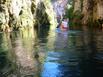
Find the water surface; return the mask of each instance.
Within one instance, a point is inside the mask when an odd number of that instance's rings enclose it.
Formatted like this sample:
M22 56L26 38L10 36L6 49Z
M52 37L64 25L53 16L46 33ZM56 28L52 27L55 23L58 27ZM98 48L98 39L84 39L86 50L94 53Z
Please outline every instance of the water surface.
M37 32L34 32L33 38L32 38L28 36L22 36L26 34L19 33L21 32L4 33L0 33L0 77L103 77L103 39L103 32L98 31L92 32L89 31L71 30L67 33L58 33L54 30L50 31L46 30L41 30Z

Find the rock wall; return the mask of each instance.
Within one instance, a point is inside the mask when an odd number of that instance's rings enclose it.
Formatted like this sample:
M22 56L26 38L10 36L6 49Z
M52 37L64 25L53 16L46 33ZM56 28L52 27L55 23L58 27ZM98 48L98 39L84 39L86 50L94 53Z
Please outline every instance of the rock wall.
M93 7L94 3L93 5L93 0L83 0L82 15L83 15L82 24L86 24L90 22L92 22L93 14Z
M74 0L74 6L73 4L75 13L77 11L81 11L82 19L82 24L88 24L92 22L93 23L97 23L97 25L102 25L103 23L103 0ZM81 1L81 2L80 3L80 1ZM98 21L99 20L101 21Z
M98 19L102 18L103 20L103 0L95 0L94 2L93 15L94 19Z
M50 21L53 20L53 16L54 16L52 7L50 1L44 0L0 0L0 30L3 31L9 31L21 29L32 28L34 27L34 25L42 24L46 24L50 23L54 24Z
M74 5L73 3L74 7L74 12L73 10L74 14L76 11L81 11L81 0L74 0Z

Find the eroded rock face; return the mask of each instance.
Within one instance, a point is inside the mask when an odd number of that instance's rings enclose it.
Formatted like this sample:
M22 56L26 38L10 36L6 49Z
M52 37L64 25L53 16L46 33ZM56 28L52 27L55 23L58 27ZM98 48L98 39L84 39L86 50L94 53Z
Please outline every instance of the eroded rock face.
M0 30L3 31L11 31L15 29L18 29L16 30L23 28L21 29L28 28L33 28L33 27L36 23L36 25L40 24L51 23L53 22L49 22L52 20L53 16L53 11L50 1L44 0L0 0ZM51 12L51 13L49 12L50 10Z
M81 0L74 0L74 13L77 11L81 11Z
M83 15L82 24L86 24L91 21L91 20L93 17L93 7L94 3L93 5L93 0L83 0L83 4L82 13Z
M83 15L82 20L82 24L87 24L92 22L96 23L94 22L97 21L97 23L99 18L102 22L103 20L103 0L77 0L79 1L75 0L74 1L74 13L76 11L80 11L81 9L81 14ZM80 2L81 2L81 3L80 4ZM99 23L100 23L101 22L99 22ZM103 25L103 22L102 23Z
M1 4L2 3L5 3L3 2L0 3L0 5L0 28L2 28L4 32L5 28L9 28L8 24L9 22L9 15L8 11L7 6L6 6L3 4Z
M103 0L95 0L94 2L94 6L95 8L93 10L94 19L98 19L102 18L103 20Z

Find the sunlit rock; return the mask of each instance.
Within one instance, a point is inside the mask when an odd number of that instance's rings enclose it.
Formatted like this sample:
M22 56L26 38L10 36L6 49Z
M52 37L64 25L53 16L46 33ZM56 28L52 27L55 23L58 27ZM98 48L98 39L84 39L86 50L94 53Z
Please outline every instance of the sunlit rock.
M30 30L30 27L32 31L34 27L36 24L37 26L40 25L47 24L45 25L49 24L47 25L52 24L56 23L55 22L53 10L51 2L46 0L0 0L0 26L1 26L0 30L3 31L7 31L18 30L22 30L20 29L24 30L29 28Z
M81 11L81 0L74 0L74 13L77 11Z
M89 0L83 0L83 5L82 9L83 7L82 13L84 17L83 16L82 22L83 24L87 24L90 16L92 16L90 12L92 12L92 8L89 8L93 6L94 5L90 3Z
M93 3L95 4L93 10L93 20L99 22L100 26L101 24L103 28L103 1L101 0L97 0Z

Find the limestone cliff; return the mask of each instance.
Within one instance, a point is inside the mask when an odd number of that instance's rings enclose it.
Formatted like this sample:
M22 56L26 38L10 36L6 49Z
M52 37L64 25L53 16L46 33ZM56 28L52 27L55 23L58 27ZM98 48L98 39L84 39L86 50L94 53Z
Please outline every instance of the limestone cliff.
M74 0L74 6L73 4L74 8L74 12L79 11L81 11L82 18L81 21L82 19L82 24L96 23L98 24L96 25L100 25L103 24L103 0ZM81 1L81 2L80 3L80 1ZM99 21L98 22L98 20L99 20Z
M74 14L76 11L81 11L81 0L74 0L74 5L73 3L74 7L74 12L73 10Z
M93 14L93 21L97 23L103 27L103 0L96 0L94 1Z
M82 15L83 15L82 24L87 24L92 22L93 16L93 0L83 0Z
M52 23L52 20L54 20L53 17L53 10L51 5L50 0L49 1L45 0L0 0L0 31L9 31L28 28L33 28L35 24L36 25L41 24L45 24Z

